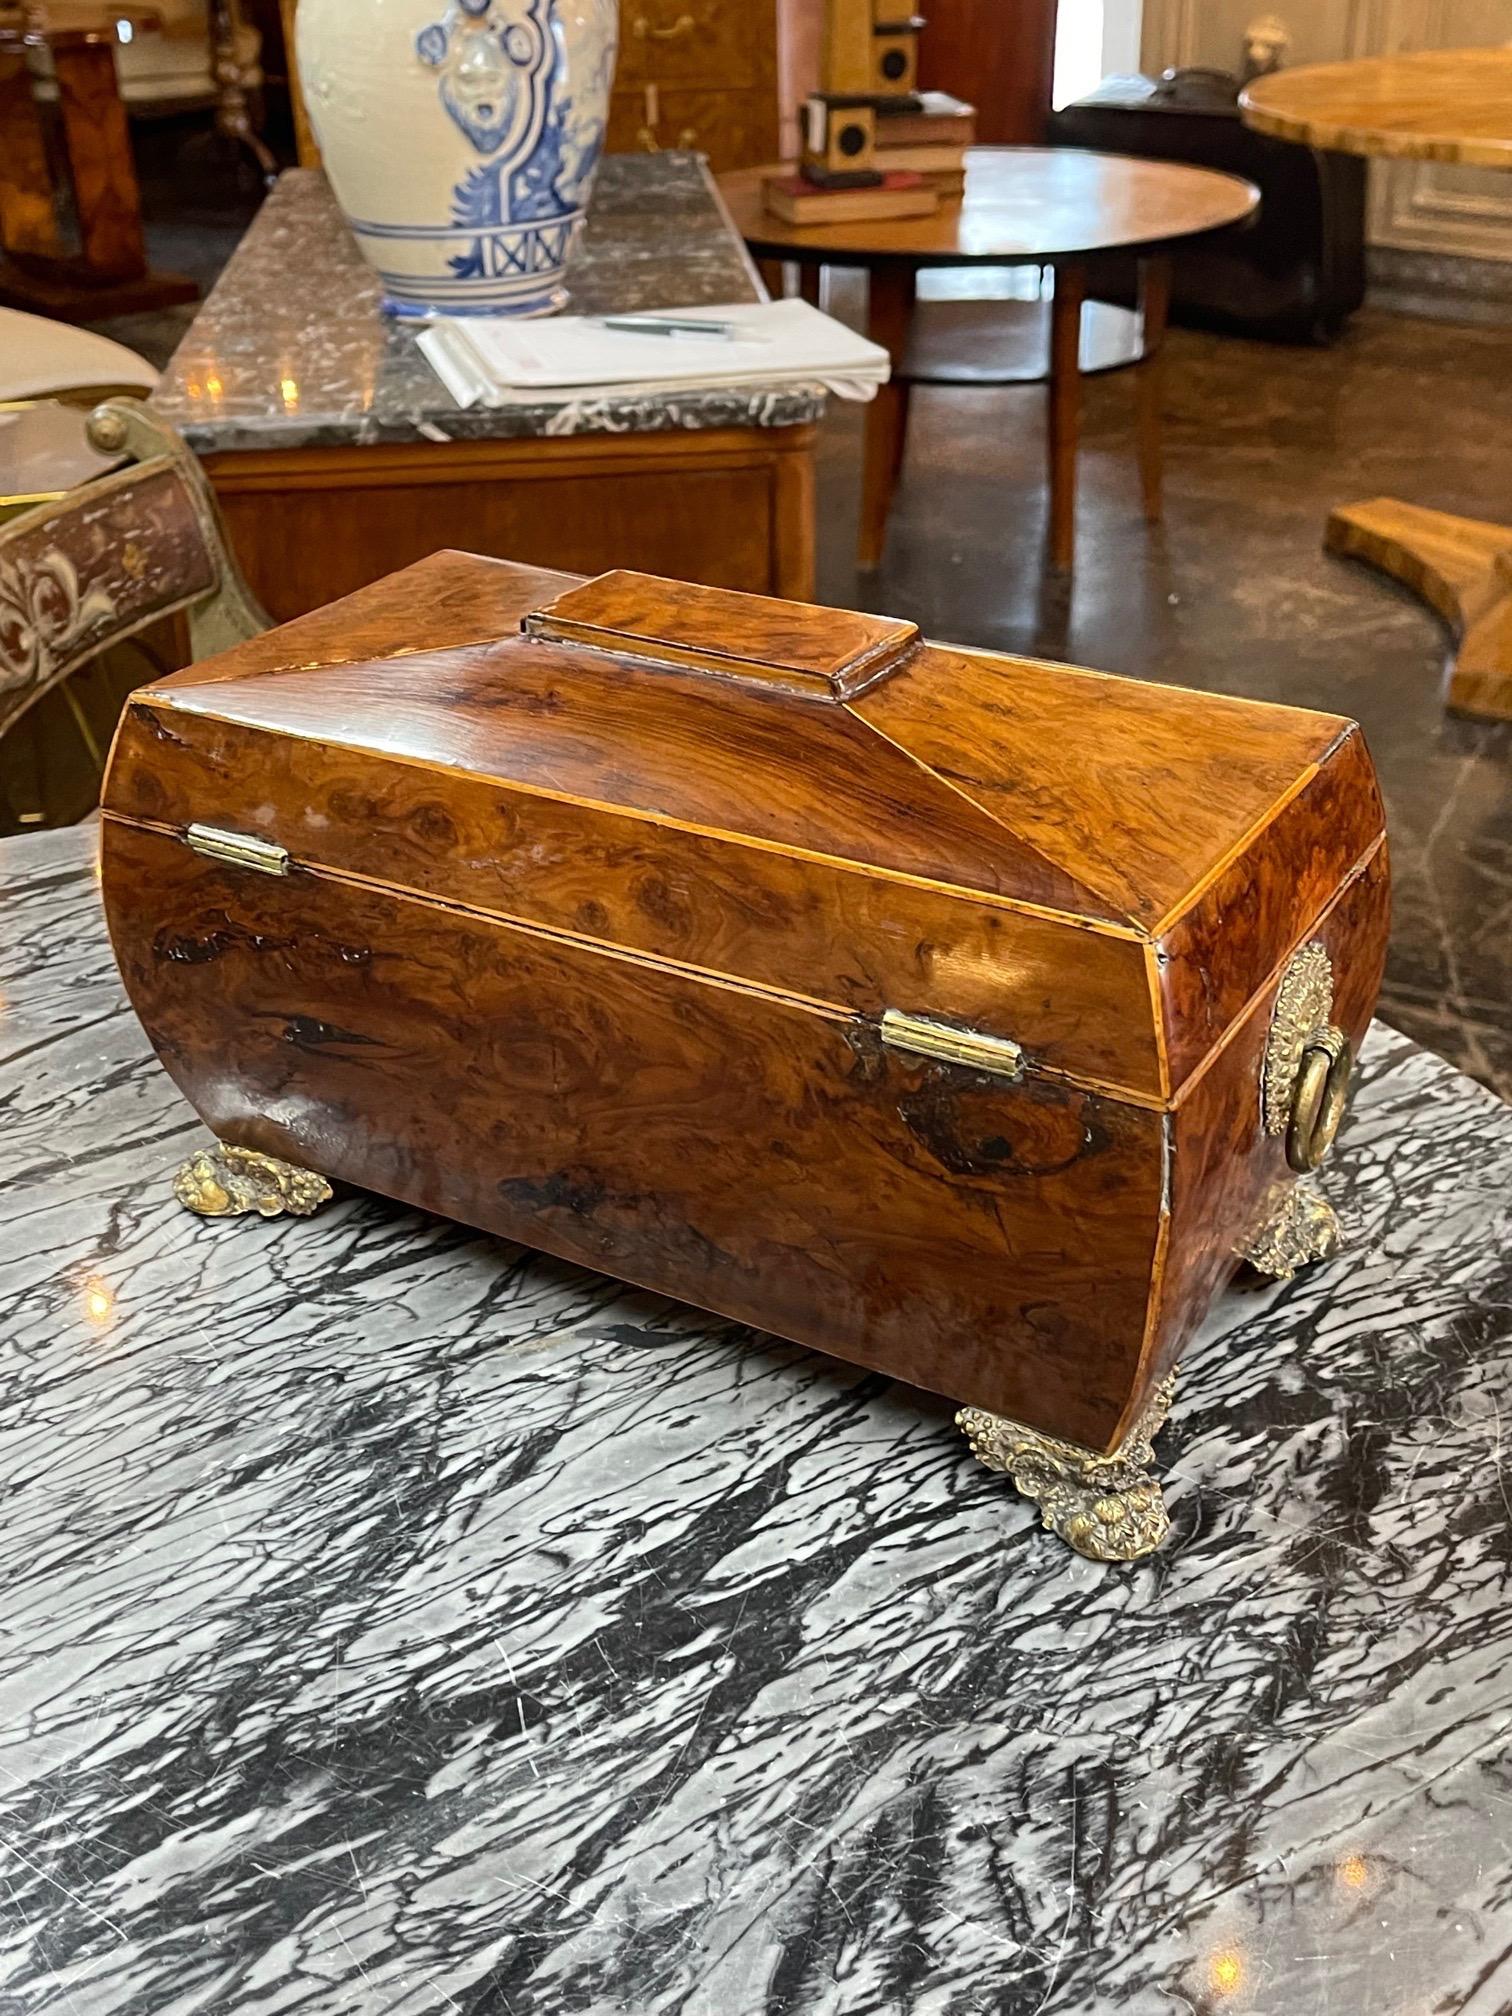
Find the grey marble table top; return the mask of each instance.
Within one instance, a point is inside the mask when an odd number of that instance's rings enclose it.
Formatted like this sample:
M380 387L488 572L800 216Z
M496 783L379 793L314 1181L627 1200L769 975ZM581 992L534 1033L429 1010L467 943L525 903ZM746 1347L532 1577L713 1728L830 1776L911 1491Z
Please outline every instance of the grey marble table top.
M684 393L607 391L492 409L458 409L415 345L420 324L383 315L380 283L363 261L322 173L293 169L281 177L171 360L152 403L200 452L236 452L416 441L788 425L816 419L824 411L825 393L808 382ZM670 153L605 157L598 175L583 236L568 267L569 312L594 314L762 298L755 270L727 218L702 156Z
M90 835L72 832L0 845L0 1873L0 2007L10 2016L466 2011L466 2016L1173 2016L1493 2016L1512 2007L1512 1503L1506 1452L1512 1373L1512 1110L1379 1025L1331 1182L1357 1243L1347 1258L1290 1286L1228 1296L1191 1352L1162 1450L1174 1537L1151 1562L1108 1570L1069 1556L1001 1479L973 1466L941 1402L371 1197L351 1196L310 1222L205 1224L173 1205L168 1173L201 1135L126 1009L98 916Z

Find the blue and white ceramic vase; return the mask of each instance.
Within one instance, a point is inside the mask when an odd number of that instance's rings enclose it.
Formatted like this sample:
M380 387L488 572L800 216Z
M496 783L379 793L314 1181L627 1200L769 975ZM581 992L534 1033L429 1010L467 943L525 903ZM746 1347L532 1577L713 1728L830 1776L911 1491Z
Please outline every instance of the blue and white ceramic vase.
M617 44L617 0L300 0L297 17L298 64L308 108L332 186L367 260L383 278L387 306L396 313L549 313L564 302L563 270L581 222L604 137Z

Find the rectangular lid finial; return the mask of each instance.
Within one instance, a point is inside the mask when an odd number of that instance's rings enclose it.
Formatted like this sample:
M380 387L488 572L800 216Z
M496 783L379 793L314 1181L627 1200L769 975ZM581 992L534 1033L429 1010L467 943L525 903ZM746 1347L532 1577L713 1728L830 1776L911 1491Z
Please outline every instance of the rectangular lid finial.
M914 623L690 584L624 570L607 573L566 592L521 619L524 635L542 642L577 645L636 660L784 689L807 699L836 705L883 681L919 648L919 631Z

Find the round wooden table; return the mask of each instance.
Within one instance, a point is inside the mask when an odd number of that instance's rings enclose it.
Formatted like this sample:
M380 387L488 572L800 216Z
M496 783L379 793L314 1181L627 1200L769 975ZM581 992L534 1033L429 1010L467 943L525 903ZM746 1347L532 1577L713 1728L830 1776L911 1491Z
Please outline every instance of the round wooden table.
M1382 157L1431 160L1512 171L1512 48L1494 47L1428 51L1275 73L1246 87L1240 102L1247 123L1268 134L1314 147ZM1447 704L1461 713L1512 720L1512 526L1464 518L1383 497L1338 508L1330 517L1324 542L1329 550L1364 560L1409 586L1442 616L1458 639L1449 671Z
M1161 353L1170 288L1170 254L1177 246L1247 220L1259 203L1258 190L1240 178L1189 166L1079 150L993 147L969 150L963 195L945 198L932 216L798 227L786 224L763 207L762 181L782 168L743 171L720 180L735 225L757 258L795 261L816 271L826 264L866 268L869 278L869 333L902 368L908 349L917 275L922 268L1034 266L1054 269L1049 371L1050 557L1054 567L1069 569L1074 553L1075 469L1080 407L1080 356L1083 306L1100 261L1133 253L1140 261L1144 362L1139 371L1140 451L1147 515L1160 516L1159 422ZM900 377L882 389L868 411L859 563L865 570L878 565L905 440L909 389Z

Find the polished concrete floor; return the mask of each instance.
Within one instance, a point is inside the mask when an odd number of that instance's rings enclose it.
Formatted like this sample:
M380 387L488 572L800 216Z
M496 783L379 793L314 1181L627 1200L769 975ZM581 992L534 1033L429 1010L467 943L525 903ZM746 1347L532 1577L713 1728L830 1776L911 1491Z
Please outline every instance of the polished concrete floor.
M1386 793L1395 868L1395 924L1382 1013L1391 1022L1512 1099L1512 728L1446 716L1440 697L1447 639L1437 620L1403 589L1320 550L1324 519L1333 502L1390 494L1461 513L1512 520L1512 329L1425 320L1365 309L1335 349L1287 348L1176 330L1168 354L1166 521L1156 529L1142 521L1132 448L1133 380L1125 373L1087 381L1076 572L1070 586L1044 569L1043 390L1031 388L916 390L910 443L881 570L863 577L853 567L862 411L838 406L824 431L820 473L819 596L825 601L911 616L933 637L1073 660L1125 674L1347 713L1364 723ZM154 257L210 282L250 215L257 188L222 155L196 156L188 214L177 142L168 134L144 163ZM161 361L189 315L116 323L113 331ZM851 320L863 311L856 278L832 274L831 308ZM920 311L944 322L978 312L941 300Z

